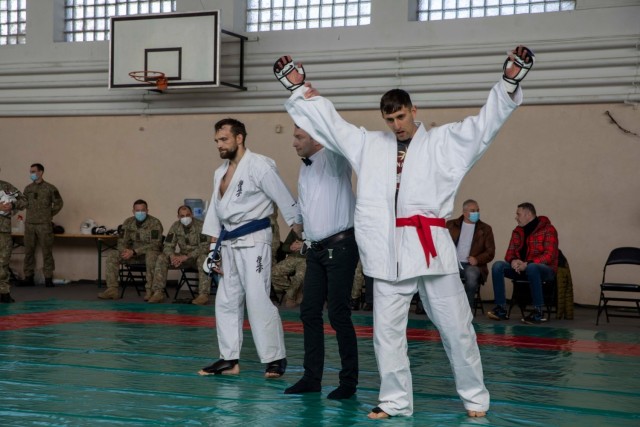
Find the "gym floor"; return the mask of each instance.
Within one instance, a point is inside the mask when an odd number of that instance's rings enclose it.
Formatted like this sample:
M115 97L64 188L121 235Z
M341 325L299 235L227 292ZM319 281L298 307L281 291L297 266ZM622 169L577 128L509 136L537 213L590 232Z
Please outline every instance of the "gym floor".
M263 376L264 365L259 363L247 324L245 330L240 376L199 377L196 371L218 358L213 305L199 306L188 304L147 304L130 288L122 301L98 301L96 284L74 282L54 287L12 288L13 304L0 304L0 416L4 426L118 426L246 426L386 425L589 426L640 426L640 319L602 318L596 327L594 308L576 307L574 320L552 320L543 326L522 325L517 317L505 322L490 321L478 311L474 322L483 359L486 384L492 396L492 406L486 418L468 419L455 391L451 371L437 333L425 315L411 315L408 327L409 351L412 365L415 408L414 417L375 421L368 420L365 415L376 405L379 382L372 341L372 318L370 312L356 311L353 316L359 338L360 380L357 396L345 401L326 400L326 395L338 384L339 356L331 328L327 323L326 360L322 392L300 396L283 394L284 390L302 375L303 339L297 310L281 308L289 365L286 375L282 379L266 380Z

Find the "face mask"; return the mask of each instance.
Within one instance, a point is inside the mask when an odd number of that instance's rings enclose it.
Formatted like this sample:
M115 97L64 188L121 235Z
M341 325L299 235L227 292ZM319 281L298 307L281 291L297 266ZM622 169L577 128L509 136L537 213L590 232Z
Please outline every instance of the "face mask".
M480 216L480 213L478 212L471 212L469 216L469 220L474 223L475 223L479 220Z
M30 179L35 182L38 178L36 174L35 173L31 173L30 175Z
M147 216L146 212L140 211L136 211L134 214L135 217L138 222L141 222L145 220Z
M190 217L183 217L179 219L183 226L189 226L191 224L192 220L192 218Z

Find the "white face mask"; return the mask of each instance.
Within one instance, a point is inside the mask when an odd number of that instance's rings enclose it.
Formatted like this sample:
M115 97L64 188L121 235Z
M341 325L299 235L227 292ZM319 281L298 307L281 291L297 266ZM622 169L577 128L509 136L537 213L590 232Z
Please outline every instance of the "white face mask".
M181 219L180 217L180 222L185 226L189 226L192 222L192 218L190 217L182 217Z

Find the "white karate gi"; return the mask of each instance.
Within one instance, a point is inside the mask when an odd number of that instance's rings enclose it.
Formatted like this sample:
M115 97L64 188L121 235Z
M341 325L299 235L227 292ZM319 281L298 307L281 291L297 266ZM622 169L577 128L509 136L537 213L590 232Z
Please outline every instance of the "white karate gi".
M244 304L246 298L247 312L258 354L262 363L268 363L286 357L282 325L278 310L270 300L272 231L269 227L235 239L223 241L221 249L223 275L220 280L215 302L216 328L221 358L227 360L239 359L243 336ZM253 153L248 148L239 163L224 196L220 196L220 184L229 166L228 160L215 171L211 204L204 221L203 234L218 238L222 225L229 231L254 220L265 218L273 213L273 202L278 205L287 224L293 225L296 214L296 202L279 175L274 161L267 157Z
M355 228L364 273L374 278L374 344L381 377L380 408L390 415L412 415L413 399L406 338L405 334L410 300L415 292L419 291L427 313L438 329L453 370L457 390L467 410L486 411L489 407L489 394L484 385L482 367L470 310L459 276L455 245L445 227L430 227L437 254L428 265L415 227L395 227L396 209L398 219L419 215L431 218L447 218L451 216L456 193L463 178L492 142L500 128L522 100L521 90L516 91L513 101L499 81L492 89L485 105L476 116L428 130L420 123L406 153L396 207L397 140L392 132L374 132L354 126L341 118L330 101L320 96L304 99L305 87L296 89L285 105L294 122L327 148L347 158L358 176Z

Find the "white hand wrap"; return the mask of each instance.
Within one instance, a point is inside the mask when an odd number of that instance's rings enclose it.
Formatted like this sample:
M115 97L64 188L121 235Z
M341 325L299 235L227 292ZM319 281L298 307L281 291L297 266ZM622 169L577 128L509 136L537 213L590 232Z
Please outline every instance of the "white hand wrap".
M292 91L303 85L305 76L304 68L302 66L298 66L288 57L282 56L274 65L274 73L277 79L282 83L284 87L291 91ZM292 83L287 76L294 70L297 70L302 77L302 81L298 83Z
M535 56L532 51L525 47L521 58L514 52L507 52L508 55L514 54L514 62L507 58L503 66L503 72L515 65L521 69L515 77L508 77L503 73L503 83L508 93L514 93L517 89L520 83L525 77L530 69L532 68L535 61ZM524 62L529 58L530 62Z

